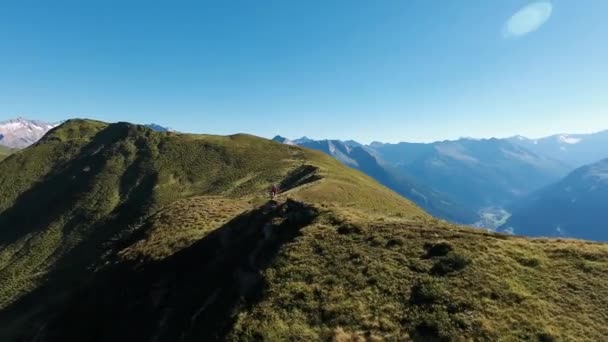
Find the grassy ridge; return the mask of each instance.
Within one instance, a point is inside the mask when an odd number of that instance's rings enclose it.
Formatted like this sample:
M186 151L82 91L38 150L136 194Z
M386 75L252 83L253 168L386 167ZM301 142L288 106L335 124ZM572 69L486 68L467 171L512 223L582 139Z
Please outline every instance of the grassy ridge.
M132 256L162 249L153 244L165 240L157 229L169 222L192 222L192 217L172 207L152 223L159 225L118 252L112 266L101 271L89 289L81 293L49 326L57 341L77 341L86 338L91 330L104 328L108 341L130 335L134 338L172 341L183 337L186 341L207 340L298 340L317 341L386 340L445 341L462 339L520 341L601 340L608 331L606 327L608 288L604 278L608 271L608 245L571 240L525 239L460 227L429 218L410 219L373 217L350 209L316 208L313 220L298 224L301 212L293 208L284 215L263 208L248 210L228 221L218 213L239 206L234 200L214 198L191 198L180 207L188 211L195 206L217 219L216 229L201 229L200 238L172 253L146 261ZM264 230L269 221L272 233L268 236Z
M340 197L349 198L348 206L378 212L388 208L390 215L424 215L420 210L385 188L378 188L371 179L345 167L325 155L247 135L236 135L226 137L155 132L145 127L125 123L109 124L87 120L71 120L51 131L36 144L0 163L0 279L0 308L5 308L32 292L48 297L48 301L60 300L72 288L66 285L82 277L101 256L106 255L113 242L128 237L151 216L177 201L195 196L217 196L238 201L232 209L241 211L243 203L251 206L263 202L270 184L279 183L291 172L307 164L314 164L314 171L326 177L315 190L311 187L297 194L302 200L333 201ZM169 234L173 242L163 241L156 245L168 249L162 252L160 247L150 253L158 256L170 254L199 237L198 233L185 229L184 236ZM202 217L200 221L193 221L193 226L197 226L212 218ZM160 225L152 222L149 226L153 231ZM178 221L170 224L170 229L184 221ZM229 209L222 215L227 216L235 211Z
M6 158L7 157L12 153L11 149L8 148L3 146L0 146L0 161Z
M11 148L1 145L0 146L0 161L15 153L19 151L19 149L15 148Z
M0 162L0 290L0 340L77 341L88 340L95 330L100 341L130 340L183 341L244 340L327 340L344 341L377 340L601 340L606 334L608 311L608 245L583 242L518 238L450 225L427 215L416 206L360 173L321 153L241 134L227 137L154 132L147 128L126 123L108 124L86 120L72 120L51 131L40 142ZM267 202L267 190L271 183L279 183L284 191L275 203Z
M305 230L299 240L283 249L275 262L264 274L269 285L264 300L240 313L230 337L234 340L250 340L262 337L266 340L290 340L303 337L307 340L354 340L373 337L390 340L454 340L471 338L490 341L501 340L601 340L608 332L605 324L608 313L608 284L603 280L608 272L608 245L574 241L533 240L486 233L433 221L421 222L389 222L349 221L342 218L327 217Z

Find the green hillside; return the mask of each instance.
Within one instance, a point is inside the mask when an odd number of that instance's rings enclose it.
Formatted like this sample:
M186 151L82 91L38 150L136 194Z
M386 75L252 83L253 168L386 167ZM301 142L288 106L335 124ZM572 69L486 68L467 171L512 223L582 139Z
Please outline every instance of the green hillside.
M13 153L13 150L7 147L3 146L0 145L0 160L2 160L9 156L9 155Z
M246 135L216 136L155 132L145 127L124 123L108 124L86 120L71 120L52 130L38 143L0 163L0 287L0 341L87 341L94 337L96 341L330 340L341 341L386 340L598 340L607 335L608 299L608 245L564 240L534 240L489 233L452 225L432 218L415 206L367 177L322 153ZM273 203L265 193L272 183L279 183L283 192Z

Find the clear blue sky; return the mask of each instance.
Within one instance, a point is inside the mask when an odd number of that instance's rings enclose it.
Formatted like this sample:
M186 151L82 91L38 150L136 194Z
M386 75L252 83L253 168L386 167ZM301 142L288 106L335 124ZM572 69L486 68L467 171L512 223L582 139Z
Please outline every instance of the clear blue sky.
M183 131L222 134L246 132L268 137L280 134L293 138L306 135L316 138L351 138L363 141L428 141L465 136L478 137L524 135L534 137L563 132L588 132L608 128L608 0L559 0L530 5L534 1L512 0L445 0L241 1L23 1L0 2L0 120L20 116L56 122L70 117L88 117L108 121L153 122Z

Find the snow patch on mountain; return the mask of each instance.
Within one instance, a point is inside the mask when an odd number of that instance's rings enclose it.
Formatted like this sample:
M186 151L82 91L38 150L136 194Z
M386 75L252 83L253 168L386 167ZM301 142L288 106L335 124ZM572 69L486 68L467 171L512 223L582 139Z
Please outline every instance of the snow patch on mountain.
M576 144L582 141L582 139L578 138L563 134L558 136L558 140L563 143L568 144Z

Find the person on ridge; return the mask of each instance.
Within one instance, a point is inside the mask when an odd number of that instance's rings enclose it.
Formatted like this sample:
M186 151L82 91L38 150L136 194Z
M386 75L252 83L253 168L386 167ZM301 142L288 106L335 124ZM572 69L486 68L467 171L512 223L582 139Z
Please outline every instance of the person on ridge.
M275 184L273 184L271 188L270 195L271 193L271 198L273 199L278 195L279 189L277 185Z

